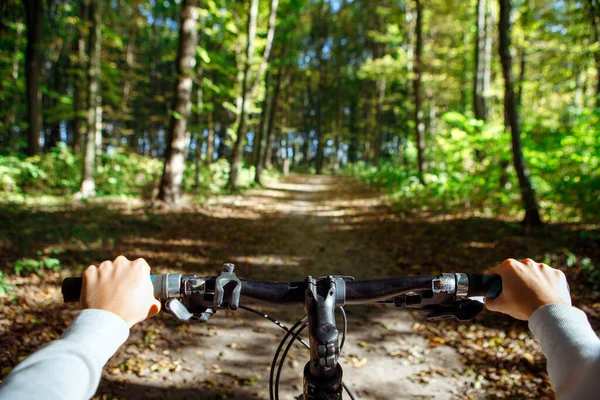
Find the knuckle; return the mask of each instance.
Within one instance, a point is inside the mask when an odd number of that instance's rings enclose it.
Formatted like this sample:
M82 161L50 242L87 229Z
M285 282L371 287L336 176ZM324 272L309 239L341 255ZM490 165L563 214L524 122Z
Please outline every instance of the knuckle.
M116 257L114 261L115 263L119 262L123 262L130 261L122 254L117 257Z
M92 276L97 272L97 267L94 265L89 265L84 271L83 275L87 277Z
M102 271L110 268L114 265L113 264L111 261L104 261L99 265L98 270Z
M150 271L150 267L148 263L145 259L141 258L139 258L133 261L133 265L136 269L137 268L146 273L149 273Z

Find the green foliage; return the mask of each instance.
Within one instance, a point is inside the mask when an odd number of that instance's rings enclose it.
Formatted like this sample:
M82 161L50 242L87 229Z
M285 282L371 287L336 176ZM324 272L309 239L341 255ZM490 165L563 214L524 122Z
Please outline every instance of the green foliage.
M348 173L364 181L387 189L394 200L409 207L428 208L440 211L464 207L480 210L489 215L517 214L522 208L518 185L512 164L512 155L510 151L510 137L502 125L495 123L484 123L455 112L445 113L438 133L434 138L427 157L430 161L425 186L416 179L414 148L410 142L404 151L411 167L406 167L396 159L385 161L377 167L361 162L348 166ZM590 115L585 118L580 118L574 126L564 132L545 132L544 137L530 129L524 132L525 156L532 173L533 183L538 195L544 217L548 220L556 220L568 218L589 219L597 217L600 194L600 145L597 139L599 135L597 117Z
M6 278L3 272L1 270L0 272L0 296L6 295L12 288L13 287L6 282Z
M39 260L28 258L23 258L16 261L12 266L13 269L17 275L35 273L42 276L45 270L59 271L61 267L60 260L56 258L46 257Z
M17 155L0 156L0 197L9 200L26 197L40 198L40 194L47 195L71 196L78 192L81 183L82 157L74 155L70 148L60 143L48 153L28 158ZM111 155L101 154L95 177L97 196L141 197L148 200L156 195L155 190L159 184L164 165L162 160L122 150L118 150ZM187 162L182 185L185 192L222 193L229 174L229 163L223 158L208 166L201 162L199 167L194 163ZM240 188L246 188L251 186L254 176L254 167L246 166L240 172ZM198 168L198 184L196 186L196 168Z

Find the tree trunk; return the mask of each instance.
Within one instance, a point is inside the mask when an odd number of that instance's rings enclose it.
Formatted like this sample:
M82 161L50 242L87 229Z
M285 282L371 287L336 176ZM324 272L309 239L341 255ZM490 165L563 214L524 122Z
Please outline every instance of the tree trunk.
M423 119L421 83L421 79L422 67L421 62L423 41L422 34L422 20L423 8L420 0L416 0L416 19L415 32L416 40L413 71L414 73L413 88L413 92L415 108L414 113L417 148L418 164L418 172L419 180L423 185L425 182L424 177L427 167L424 154L425 150L425 127Z
M598 47L600 44L600 2L597 0L588 0L588 2L592 12L591 12L593 35L594 41ZM596 108L600 110L600 51L597 46L594 55L594 60L596 68L596 80Z
M253 63L259 0L251 0L248 17L247 32L246 58L245 60L242 84L241 103L238 108L239 112L239 120L236 141L233 148L229 178L227 186L232 190L236 190L238 183L238 176L243 156L243 145L245 140L246 130L246 114L247 104L250 100L250 68Z
M522 152L521 129L514 91L514 87L512 73L512 56L510 52L510 24L511 0L499 0L500 6L499 33L499 50L505 84L505 94L504 98L505 116L505 122L506 128L510 131L512 140L512 147L514 167L518 177L521 195L525 210L525 218L523 222L527 227L538 226L542 224L539 213L538 205L535 197L535 193L530 180L530 174L523 156Z
M44 17L43 0L23 0L26 16L27 34L26 63L26 87L28 111L28 155L32 156L38 154L40 150L40 134L42 127L42 110L41 105L42 99L40 87L40 81L42 62L41 44L42 26Z
M279 68L276 80L276 85L274 90L270 112L267 127L267 132L266 136L267 140L264 159L263 162L263 168L268 169L272 168L272 161L273 147L275 139L275 131L274 127L275 123L275 118L277 111L278 100L281 88L281 85L284 78L282 69L280 66Z
M100 107L100 96L99 91L100 81L101 33L101 0L90 0L90 9L91 25L89 35L89 56L88 79L87 126L88 128L84 158L83 178L80 193L83 198L95 195L95 185L94 176L95 168L96 146L98 110Z
M86 83L85 51L85 40L88 34L88 30L86 25L89 17L89 0L84 0L81 5L80 18L80 23L78 27L78 37L76 42L77 64L77 68L74 77L73 93L74 95L74 124L73 147L74 153L77 154L81 151L82 143L82 139L84 135L85 121L84 115L85 106L84 102L85 94L84 88Z
M16 89L19 78L19 58L22 36L22 21L19 17L16 22L16 35L14 47L13 49L11 73L13 89L12 90L12 101L9 100L7 115L5 121L6 133L5 144L10 148L12 148L14 144L14 127L16 120L16 107L19 101L17 91Z
M197 70L196 73L196 96L197 118L198 131L196 145L196 157L195 164L196 162L195 177L195 186L198 187L200 183L200 169L202 162L202 144L203 138L202 117L204 105L204 93L203 89L204 69L202 66L202 59L198 55L196 63ZM200 45L199 39L197 44Z
M255 91L256 87L260 81L268 63L270 57L274 36L276 25L277 10L278 8L279 0L271 0L269 23L265 47L260 65L254 82L250 90L251 95Z
M376 138L375 157L374 164L377 165L379 164L382 154L384 141L383 122L383 104L385 96L386 85L386 81L383 77L376 80L376 115L375 126Z
M527 60L527 46L528 41L527 34L528 30L529 20L530 5L529 0L527 0L525 4L525 10L521 17L522 21L522 27L524 34L524 38L525 46L521 49L520 60L520 69L517 84L517 89L516 100L517 108L520 113L522 101L523 86L525 81L525 75Z
M181 15L181 22L179 32L179 45L177 59L177 77L170 121L164 168L159 191L158 200L170 205L177 205L181 199L181 186L185 165L185 159L187 123L191 111L192 79L193 71L195 64L195 56L197 41L197 25L198 17L197 0L184 0Z
M487 53L487 46L490 36L488 26L488 13L487 0L477 0L476 21L475 62L473 94L473 106L475 118L482 120L487 120L488 112L485 95L486 90L490 89L486 85L486 73L489 69L488 65L490 60L486 57Z
M269 134L269 127L271 111L273 104L273 90L270 88L271 84L271 71L267 71L265 83L266 87L266 97L264 102L260 125L258 133L255 135L254 158L255 174L254 181L259 184L261 183L260 178L263 167L263 143Z
M207 143L207 150L205 164L208 165L212 164L214 155L214 151L215 147L214 148L215 137L214 133L215 129L214 124L214 108L207 113L207 126L208 130Z

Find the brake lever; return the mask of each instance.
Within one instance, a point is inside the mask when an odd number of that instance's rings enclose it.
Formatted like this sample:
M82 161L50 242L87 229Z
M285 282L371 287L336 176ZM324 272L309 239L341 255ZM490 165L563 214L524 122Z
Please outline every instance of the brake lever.
M474 319L483 309L483 304L479 301L471 298L457 299L453 296L447 294L433 293L430 291L423 291L425 292L413 293L395 297L393 301L396 307L411 308L419 310L426 320L431 321L436 321L453 317L459 321L468 321Z
M437 321L454 317L457 321L469 321L475 318L483 309L483 304L476 300L469 299L465 299L448 304L442 304L430 306L426 306L419 311L424 316L427 321Z

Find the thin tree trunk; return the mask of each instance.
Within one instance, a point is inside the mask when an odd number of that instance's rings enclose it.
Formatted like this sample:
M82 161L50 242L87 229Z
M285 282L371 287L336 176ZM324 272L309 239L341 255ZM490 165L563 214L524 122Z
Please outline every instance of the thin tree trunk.
M267 127L267 134L266 136L267 140L264 159L263 164L263 168L268 169L272 168L272 161L273 147L275 139L275 131L274 127L275 123L275 117L277 112L278 100L280 92L283 79L283 71L280 66L279 68L276 80L276 85L273 93L272 104L270 111Z
M414 60L414 69L413 92L415 107L414 117L415 121L415 129L417 146L418 166L418 172L419 180L423 185L425 182L424 177L427 167L424 154L425 150L425 125L423 121L422 99L421 86L421 79L422 67L421 62L423 41L422 34L422 20L423 8L420 0L416 0L416 21L415 30L416 42Z
M74 124L73 147L74 153L77 154L81 151L82 143L82 139L84 135L85 121L84 113L85 107L84 101L85 95L84 88L86 84L86 57L85 40L88 34L87 22L89 17L89 0L83 0L80 12L80 23L78 27L78 37L76 42L77 64L77 68L74 77L74 83L73 87L74 97Z
M594 41L598 47L600 45L600 2L597 0L588 0L592 22L593 35ZM597 46L594 53L594 60L596 68L596 108L600 110L600 51Z
M239 120L236 141L234 145L231 163L229 178L227 186L232 190L237 190L238 176L243 155L243 145L245 140L246 128L246 114L247 104L250 100L250 68L253 63L259 0L251 0L248 17L247 30L247 34L246 57L244 65L244 70L242 84L241 103L238 108L239 112Z
M384 141L383 122L383 104L385 96L386 85L386 81L383 77L376 80L376 112L375 121L376 143L375 151L376 151L374 163L375 165L379 164L382 154Z
M200 183L200 169L202 162L202 143L203 139L202 118L204 103L203 81L204 79L204 69L202 66L202 59L198 56L196 61L197 65L196 78L196 96L197 118L198 131L196 145L196 158L195 181L195 186L198 187Z
M270 14L269 21L269 25L267 34L265 47L260 65L255 79L250 91L251 95L254 92L262 77L268 63L270 56L275 32L277 12L279 0L271 0Z
M102 115L101 98L99 95L97 98L96 105L95 132L95 153L98 158L102 155L103 148L102 127Z
M42 27L44 16L43 0L23 0L26 15L27 35L26 62L26 87L28 111L28 153L30 156L38 154L40 150L40 133L42 129L42 99L40 87L40 81L42 62L41 43Z
M467 91L468 93L468 79L469 59L468 54L470 50L468 47L469 39L468 30L463 30L462 39L463 47L461 65L460 85L461 85L460 105L460 109L461 113L465 114L467 110L468 99Z
M185 165L185 159L187 123L191 109L192 83L193 69L195 65L195 56L197 41L197 25L198 17L197 0L184 0L181 16L181 22L179 32L179 45L177 59L177 77L169 128L168 140L165 158L165 163L159 191L158 200L171 205L177 205L181 199L181 187Z
M535 193L530 180L530 174L528 169L522 152L521 129L514 91L514 87L512 73L512 56L510 52L510 46L511 42L510 35L511 30L510 25L511 0L499 0L500 6L499 33L499 50L505 84L505 94L504 98L505 116L505 124L507 129L511 134L514 167L518 177L522 200L525 210L525 218L523 222L527 227L538 226L542 224L539 213L538 205L536 200Z
M520 69L517 84L516 104L519 111L521 110L522 99L523 87L525 80L525 76L527 60L527 44L528 41L527 34L529 22L529 17L530 7L529 0L527 0L525 4L525 10L521 17L522 23L522 29L525 34L524 41L526 44L521 50L520 59Z
M264 163L263 156L264 155L263 148L263 143L269 135L269 127L272 105L273 107L273 91L270 87L271 83L271 71L267 71L266 80L266 90L267 92L264 104L259 131L255 138L255 152L254 156L255 174L254 181L259 184L262 183L260 179ZM279 75L277 79L282 79Z
M11 74L13 85L12 101L9 101L8 108L8 112L5 120L6 132L6 138L5 142L8 147L12 148L14 144L14 127L16 119L16 106L18 103L17 85L19 77L19 58L22 36L22 21L19 17L16 22L16 35L14 48L12 56L12 61Z
M486 86L485 88L486 62L486 46L488 42L489 32L487 14L487 0L477 0L476 25L475 56L475 66L473 94L473 105L475 118L486 121L488 112L486 102L485 94Z
M88 128L84 158L83 178L80 193L83 198L95 195L95 183L94 179L96 150L95 149L96 145L98 110L100 107L100 96L99 91L100 81L101 31L101 0L90 0L90 7L91 26L89 34L89 48L88 87L87 118L87 126Z
M214 155L215 130L214 123L214 108L207 113L207 126L208 130L207 143L207 150L205 164L208 165L212 164Z

